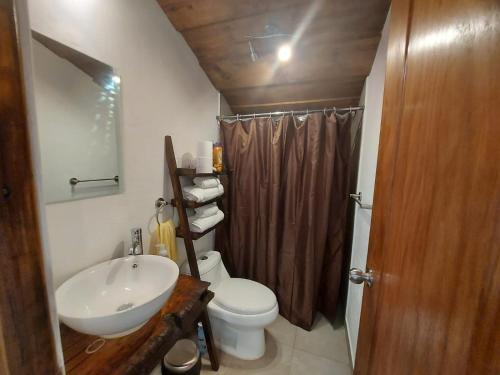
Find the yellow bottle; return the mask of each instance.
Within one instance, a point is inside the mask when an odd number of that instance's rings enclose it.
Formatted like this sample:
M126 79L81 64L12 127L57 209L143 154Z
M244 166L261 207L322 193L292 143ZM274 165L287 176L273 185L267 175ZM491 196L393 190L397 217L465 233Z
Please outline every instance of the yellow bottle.
M223 170L223 166L222 155L223 151L222 144L219 142L215 142L213 148L213 166L214 168L217 173L221 173Z

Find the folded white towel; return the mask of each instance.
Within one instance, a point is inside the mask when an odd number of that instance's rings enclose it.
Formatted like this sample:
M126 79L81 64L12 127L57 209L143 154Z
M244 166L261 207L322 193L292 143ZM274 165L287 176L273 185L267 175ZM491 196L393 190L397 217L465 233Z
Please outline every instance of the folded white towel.
M200 207L194 209L196 214L194 215L198 218L202 218L211 216L215 214L219 211L217 204L215 202L210 204Z
M216 187L221 184L220 183L219 179L214 177L195 177L193 180L194 184L199 187L204 188L211 188Z
M192 232L201 233L214 226L218 223L224 219L224 213L219 209L215 214L207 217L199 218L201 217L192 216L188 218L190 229Z
M203 202L214 198L223 194L224 193L224 189L222 185L218 185L217 187L205 189L195 186L186 186L182 188L184 195L185 199L197 202Z

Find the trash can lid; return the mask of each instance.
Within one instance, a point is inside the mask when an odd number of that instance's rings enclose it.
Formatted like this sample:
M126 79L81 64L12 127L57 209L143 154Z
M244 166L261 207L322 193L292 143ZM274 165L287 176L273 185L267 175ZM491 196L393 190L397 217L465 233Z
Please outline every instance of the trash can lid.
M191 369L198 361L200 353L197 344L193 340L187 339L180 339L176 343L164 357L164 363L165 367L173 372L178 373L182 373Z

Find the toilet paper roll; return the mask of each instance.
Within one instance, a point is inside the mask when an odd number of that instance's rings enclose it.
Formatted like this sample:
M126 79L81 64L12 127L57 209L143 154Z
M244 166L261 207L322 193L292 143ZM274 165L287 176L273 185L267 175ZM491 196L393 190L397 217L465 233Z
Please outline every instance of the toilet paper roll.
M212 158L212 153L213 145L211 141L199 141L197 145L197 157L208 157Z
M212 173L213 171L213 162L212 157L198 157L197 159L196 172L199 173Z
M187 154L182 155L182 157L177 157L176 159L177 167L180 168L190 168L195 169L197 164L197 161L195 157L194 158L192 154L189 153L185 153Z

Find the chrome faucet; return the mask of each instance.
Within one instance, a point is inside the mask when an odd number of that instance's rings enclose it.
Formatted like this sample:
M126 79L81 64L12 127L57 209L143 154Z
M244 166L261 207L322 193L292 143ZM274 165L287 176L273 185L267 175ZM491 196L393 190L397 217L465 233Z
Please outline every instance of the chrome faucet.
M140 228L133 228L132 230L131 228L132 245L130 249L129 250L129 255L143 255L142 231L142 229Z

